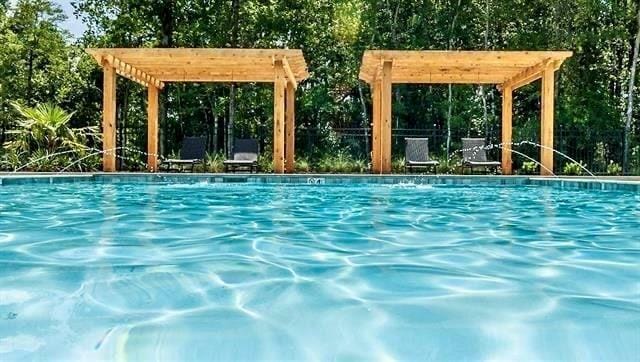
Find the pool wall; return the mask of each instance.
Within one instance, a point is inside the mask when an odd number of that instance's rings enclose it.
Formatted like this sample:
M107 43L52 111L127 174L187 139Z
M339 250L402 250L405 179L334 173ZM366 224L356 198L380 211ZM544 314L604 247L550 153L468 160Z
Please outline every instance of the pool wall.
M357 183L380 184L408 184L461 185L534 185L573 189L614 190L640 192L640 179L634 178L538 177L527 176L443 175L365 175L361 174L353 175L307 174L285 175L261 174L187 174L165 173L152 174L146 173L74 173L64 174L42 173L38 174L32 173L16 174L6 173L0 175L0 185L72 183L77 182L122 183L142 182L147 183L160 182L193 183L203 182L210 183L253 183L276 184L353 184Z

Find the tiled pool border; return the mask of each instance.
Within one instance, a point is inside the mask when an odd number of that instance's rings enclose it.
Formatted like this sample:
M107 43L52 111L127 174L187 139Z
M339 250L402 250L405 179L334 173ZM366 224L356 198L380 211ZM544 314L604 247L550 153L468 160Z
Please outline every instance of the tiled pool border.
M0 174L0 186L20 184L44 184L80 182L118 183L141 182L173 182L190 183L197 182L220 183L250 183L273 184L354 184L359 183L382 184L400 184L404 183L450 185L536 185L572 189L615 190L640 192L640 178L576 178L554 177L462 175L384 175L356 174L352 175L308 174L275 175L271 174L187 174L165 173L152 174L146 173L85 173L63 174L30 174Z

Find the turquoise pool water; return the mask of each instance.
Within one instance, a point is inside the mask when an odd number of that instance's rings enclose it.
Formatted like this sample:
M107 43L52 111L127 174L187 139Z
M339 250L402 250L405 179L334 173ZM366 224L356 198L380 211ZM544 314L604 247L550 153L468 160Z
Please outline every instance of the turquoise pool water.
M293 185L124 183L120 184L85 182L72 184L0 185L0 360L309 360L637 360L640 355L640 194L615 191L564 190L537 186Z

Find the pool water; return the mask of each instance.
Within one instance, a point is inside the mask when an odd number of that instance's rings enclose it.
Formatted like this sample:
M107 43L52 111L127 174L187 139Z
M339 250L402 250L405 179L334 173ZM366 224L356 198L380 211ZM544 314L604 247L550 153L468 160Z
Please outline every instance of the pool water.
M638 360L640 353L640 194L615 191L564 190L537 186L300 185L125 183L83 183L0 186L0 360L467 360Z

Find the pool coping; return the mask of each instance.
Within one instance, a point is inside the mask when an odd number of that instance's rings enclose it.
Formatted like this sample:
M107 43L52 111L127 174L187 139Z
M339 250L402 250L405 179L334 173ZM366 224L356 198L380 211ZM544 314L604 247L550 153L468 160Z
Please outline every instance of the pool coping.
M110 173L97 172L93 173L0 173L0 186L20 184L45 184L93 181L103 183L116 183L139 182L151 183L158 182L178 182L237 183L284 184L351 184L360 183L383 184L428 184L451 185L532 185L547 186L570 189L617 190L640 192L640 177L629 176L625 177L548 177L519 175L515 176L491 175L434 175L400 174L381 175L365 174L250 174L246 173L228 174L194 173L130 173L124 172Z

